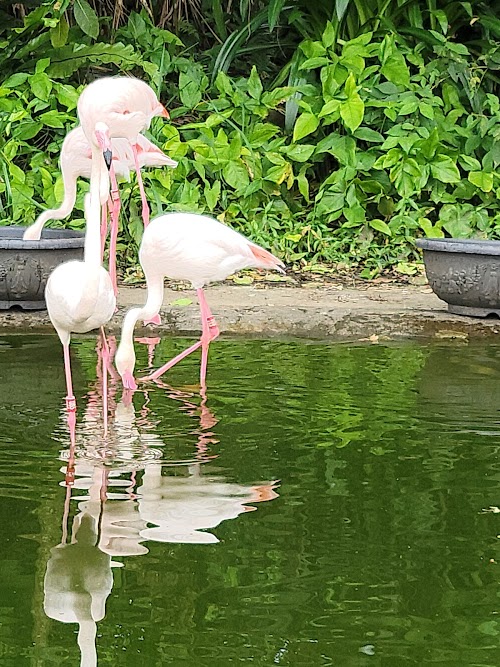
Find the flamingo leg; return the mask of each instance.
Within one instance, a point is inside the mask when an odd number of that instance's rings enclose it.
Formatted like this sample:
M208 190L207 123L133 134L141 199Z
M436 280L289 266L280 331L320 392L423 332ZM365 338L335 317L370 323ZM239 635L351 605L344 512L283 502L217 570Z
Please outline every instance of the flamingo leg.
M197 289L197 294L200 305L202 324L202 335L201 339L202 345L202 349L200 371L200 383L203 387L205 385L208 357L208 351L210 342L219 336L220 331L215 319L212 314L205 297L203 289Z
M107 499L107 494L108 478L109 472L106 468L102 470L102 475L100 491L100 500L104 503Z
M119 217L121 208L121 204L116 177L113 165L112 165L109 173L111 185L111 192L110 196L112 201L110 209L111 213L111 224L109 258L109 270L115 295L116 297L118 292L117 283L116 256L116 250L119 222Z
M200 307L200 311L202 323L202 335L200 339L154 372L138 380L142 382L156 380L167 371L187 356L201 347L202 349L202 359L200 373L200 381L201 385L205 384L206 371L208 356L208 349L210 342L216 338L220 332L217 324L206 301L203 290L200 287L197 291Z
M142 206L142 215L144 227L148 226L150 217L150 213L143 184L141 172L138 160L137 145L133 143L132 148L134 157L134 161L138 184L141 196Z
M107 435L108 427L108 367L110 363L110 351L103 327L101 327L101 333L103 346L101 351L102 363L102 371L103 411L104 433L105 437Z
M105 244L106 240L108 223L107 218L108 212L106 203L102 205L101 212L101 227L100 231L101 237L101 263L104 257Z
M76 411L68 411L66 416L70 435L70 448L67 466L66 468L65 481L67 487L74 485L75 467L75 458L76 436Z
M70 357L69 344L65 344L63 347L64 359L65 373L67 392L66 399L66 409L68 413L76 411L76 400L73 393L72 382L71 368Z

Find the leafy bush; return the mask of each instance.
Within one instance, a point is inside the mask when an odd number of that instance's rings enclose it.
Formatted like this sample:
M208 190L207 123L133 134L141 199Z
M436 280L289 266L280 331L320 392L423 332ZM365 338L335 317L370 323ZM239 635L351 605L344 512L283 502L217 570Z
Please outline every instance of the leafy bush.
M416 235L499 236L498 183L500 104L496 91L500 64L500 44L492 40L498 25L487 15L481 42L459 43L438 10L432 15L436 29L426 30L424 42L418 16L396 30L382 30L375 14L360 24L323 21L305 32L307 36L275 79L249 65L246 76L230 76L203 52L196 57L172 32L153 25L145 12L131 12L126 23L113 33L113 43L94 41L95 25L91 16L88 24L75 12L73 19L47 2L26 16L23 26L6 32L0 59L5 77L0 87L0 218L5 222L30 223L42 208L61 201L61 180L56 171L58 153L64 134L76 123L75 106L82 83L102 74L131 72L148 80L171 110L172 124L156 120L151 129L154 140L180 164L176 170L151 170L144 172L153 214L172 209L210 212L281 255L288 262L346 262L365 266L366 277L395 264L402 270L417 257L413 243ZM142 229L137 188L132 183L123 185L122 264L134 263ZM269 10L292 11L283 3L270 3L264 10L270 24ZM350 26L357 37L342 40L339 30ZM80 213L68 225L83 226ZM460 12L455 18L458 31L463 24Z

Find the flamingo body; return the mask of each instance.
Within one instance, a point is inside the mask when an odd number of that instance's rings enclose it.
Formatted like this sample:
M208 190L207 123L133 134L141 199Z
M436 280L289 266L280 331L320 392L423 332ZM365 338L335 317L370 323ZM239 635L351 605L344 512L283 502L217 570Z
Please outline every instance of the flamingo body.
M135 143L140 132L148 128L154 116L168 115L150 86L138 79L120 76L99 78L87 86L80 95L77 106L78 115L85 134L89 142L96 143L94 132L96 124L100 122L108 126L110 137L121 137Z
M282 268L283 264L278 259L231 228L208 216L179 212L159 216L152 221L144 233L139 255L140 261L148 280L162 280L166 276L172 279L189 281L195 289L202 288L209 283L223 280L233 273L245 268Z
M48 280L45 295L50 319L63 344L69 344L71 333L86 333L94 329L100 328L110 320L114 313L116 305L112 282L108 272L104 267L90 265L80 261L71 261L60 265L53 271ZM92 294L88 293L89 285L95 285Z

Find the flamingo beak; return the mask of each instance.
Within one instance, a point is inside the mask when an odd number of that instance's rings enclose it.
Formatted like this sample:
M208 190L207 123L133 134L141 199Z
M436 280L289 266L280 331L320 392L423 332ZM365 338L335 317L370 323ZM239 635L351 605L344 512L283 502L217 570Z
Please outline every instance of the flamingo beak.
M111 170L112 158L112 154L111 150L107 149L103 151L103 155L105 163L109 172L110 168Z
M166 108L162 105L160 105L161 109L161 111L160 115L165 118L168 119L170 119L170 117L169 113Z

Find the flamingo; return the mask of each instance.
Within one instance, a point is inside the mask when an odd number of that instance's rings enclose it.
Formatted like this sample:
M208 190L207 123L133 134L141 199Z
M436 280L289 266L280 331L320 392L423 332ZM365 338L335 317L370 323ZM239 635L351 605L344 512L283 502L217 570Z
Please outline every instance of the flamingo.
M129 77L106 77L96 80L87 86L80 95L77 106L77 111L84 134L92 148L98 148L104 138L111 147L111 138L124 138L130 143L142 202L142 215L145 228L149 223L149 211L140 170L137 146L140 132L149 128L152 118L159 115L169 118L169 114L160 102L151 87L141 80ZM103 153L108 168L113 192L117 193L116 177L112 163L112 149ZM116 239L116 225L115 223L110 245L111 274L115 275ZM105 205L109 190L109 185L101 190L101 205ZM99 123L104 136L98 141L94 130ZM117 221L120 205L117 198L112 217Z
M60 159L64 190L64 200L58 208L44 211L31 226L26 229L23 236L23 240L39 240L44 226L47 221L53 219L62 219L68 216L74 208L76 197L76 182L78 177L90 178L91 170L91 148L80 125L68 133L62 145ZM177 162L169 158L154 144L145 137L139 133L135 147L139 167L169 166L173 168L177 167ZM113 164L115 175L128 181L130 177L130 170L135 167L134 152L127 139L116 138L111 140ZM110 272L116 297L117 293L116 264L116 243L118 231L119 197L117 189L112 187L111 196L108 202L108 207L111 213ZM107 230L106 209L104 204L101 228L101 250L104 250L104 241Z
M76 401L73 394L69 347L72 332L85 333L93 329L100 328L105 350L108 350L103 326L111 319L115 310L116 300L109 272L101 264L100 217L100 203L103 191L107 192L109 185L107 172L102 155L94 144L91 149L93 154L90 193L85 196L85 215L87 222L87 228L83 261L72 261L61 264L50 275L46 285L45 295L49 316L63 346L67 393L66 398L66 407L68 412L74 412L76 408ZM111 151L105 128L96 124L96 141L100 143L102 152Z
M210 217L198 214L178 212L156 217L145 230L139 253L139 257L145 276L148 290L146 304L142 307L131 309L124 318L120 343L115 358L115 363L125 388L134 390L137 386L133 374L136 359L133 344L133 332L137 320L153 321L157 317L163 301L164 276L189 281L196 290L200 307L202 326L202 335L198 341L141 381L155 380L186 356L201 347L202 351L200 374L200 384L205 385L209 343L219 335L219 329L205 298L203 287L210 282L220 281L236 271L249 267L284 270L284 263L272 254L225 225Z

